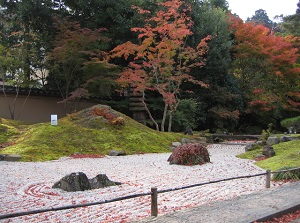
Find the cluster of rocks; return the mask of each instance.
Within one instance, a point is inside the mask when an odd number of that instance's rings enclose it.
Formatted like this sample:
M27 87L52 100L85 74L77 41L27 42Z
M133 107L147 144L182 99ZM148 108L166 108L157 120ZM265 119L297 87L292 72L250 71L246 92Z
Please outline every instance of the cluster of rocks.
M247 144L245 148L245 151L249 151L253 150L258 146L263 146L263 149L261 154L258 154L254 156L257 158L267 158L272 157L276 155L273 147L272 146L279 143L291 141L295 140L299 140L300 139L295 137L284 135L280 137L275 136L271 136L267 138L266 142L260 141L258 141L254 143Z
M87 190L96 189L112 186L121 185L121 183L120 182L116 182L109 180L107 176L104 174L99 174L95 177L89 180L85 173L81 172L76 172L65 176L62 178L51 187L54 188L58 188L68 192L83 191Z

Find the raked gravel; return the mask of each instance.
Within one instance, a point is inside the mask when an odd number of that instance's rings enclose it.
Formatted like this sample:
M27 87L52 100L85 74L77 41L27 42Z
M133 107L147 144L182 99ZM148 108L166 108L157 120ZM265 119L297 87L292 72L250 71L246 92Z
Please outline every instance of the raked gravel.
M108 156L101 158L86 158L82 159L64 158L59 160L44 162L0 162L0 215L11 213L70 205L102 201L133 194L150 192L151 187L156 187L160 190L179 187L221 179L262 173L266 171L254 165L253 161L235 158L237 154L243 153L245 146L241 145L220 145L214 144L207 146L212 162L199 166L187 166L171 165L166 161L171 153L159 154L146 154L114 157ZM96 223L105 222L129 222L145 218L150 216L150 195L136 198L99 205L53 212L48 212L1 220L0 222L80 222ZM265 189L266 176L249 178L229 181L181 190L158 194L158 210L160 215L205 204L209 205L214 201L231 199L239 195L252 193ZM99 174L106 174L110 180L119 182L123 185L101 189L79 192L65 192L59 189L51 189L52 185L64 176L73 172L84 172L90 179ZM272 182L272 188L281 184Z

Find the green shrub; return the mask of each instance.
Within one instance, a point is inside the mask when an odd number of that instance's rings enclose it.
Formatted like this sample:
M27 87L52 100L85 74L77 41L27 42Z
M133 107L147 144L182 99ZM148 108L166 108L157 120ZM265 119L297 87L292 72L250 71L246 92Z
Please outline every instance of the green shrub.
M273 180L300 180L300 169L296 170L294 170L286 172L282 172L276 173L273 175ZM281 168L277 171L285 170L294 169L298 167L284 167L282 168Z
M206 147L201 144L197 143L187 143L189 144L184 144L175 148L172 153L168 160L171 164L185 165L189 166L194 165L201 165L205 163L210 162L210 159L208 151Z
M291 127L300 127L300 116L295 117L286 119L285 119L280 122L281 126L288 128Z
M262 130L262 132L260 138L263 142L266 142L268 138L271 134L269 130Z

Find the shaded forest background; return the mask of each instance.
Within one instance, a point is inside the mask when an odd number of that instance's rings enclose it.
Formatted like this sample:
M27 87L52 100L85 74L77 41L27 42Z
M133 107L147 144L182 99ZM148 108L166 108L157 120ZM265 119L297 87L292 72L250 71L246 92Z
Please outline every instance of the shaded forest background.
M212 132L236 132L252 134L260 134L263 129L272 128L282 132L286 130L279 124L282 119L300 116L300 66L299 62L300 32L300 1L295 7L295 14L286 17L278 16L273 22L263 9L258 9L253 16L244 21L229 12L227 0L188 0L184 1L134 0L120 0L116 1L104 0L41 0L11 1L0 0L0 64L2 85L11 85L16 87L37 88L59 92L62 98L62 102L66 103L71 100L94 100L100 103L105 103L117 110L130 115L128 108L129 101L127 96L132 86L138 89L138 93L145 93L147 108L152 117L146 124L155 128L154 122L171 131L183 131L189 128L196 130L204 130L208 129ZM159 74L154 72L153 60L160 64ZM124 95L123 101L114 101L114 95ZM124 76L129 69L133 75ZM174 42L167 41L162 35L166 36ZM163 52L164 57L154 57ZM170 24L177 25L168 30ZM122 52L121 56L115 52Z

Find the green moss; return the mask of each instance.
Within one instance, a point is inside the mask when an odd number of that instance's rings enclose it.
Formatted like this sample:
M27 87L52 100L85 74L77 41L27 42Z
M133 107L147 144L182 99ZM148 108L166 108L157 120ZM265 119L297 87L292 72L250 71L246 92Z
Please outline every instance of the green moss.
M260 167L264 169L269 169L274 171L284 167L287 166L291 166L300 167L300 140L296 140L273 145L273 146L276 156L263 160L256 162L255 164ZM262 148L258 148L258 149L251 151L245 153L238 156L239 158L254 159L255 154L261 154L262 150Z
M2 121L0 124L0 144L10 143L14 141L15 137L17 137L24 127L26 125L22 122L15 121L13 120L1 119Z
M262 152L263 147L258 145L255 145L253 146L251 151L248 151L242 154L236 156L239 158L246 159L254 159L255 155L263 153Z
M124 150L127 154L144 153L151 153L168 152L171 142L180 140L185 135L177 133L168 133L158 132L143 125L122 114L112 111L117 115L122 116L125 120L124 126L115 126L110 124L102 118L97 118L90 117L88 110L80 113L60 119L57 126L51 126L50 123L41 123L29 126L18 138L15 144L2 150L2 153L13 154L19 154L23 157L21 161L42 161L58 159L64 156L68 156L75 153L90 154L97 154L106 155L111 150Z

